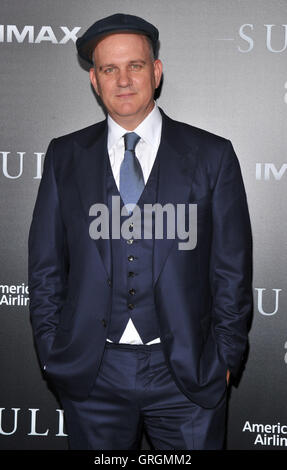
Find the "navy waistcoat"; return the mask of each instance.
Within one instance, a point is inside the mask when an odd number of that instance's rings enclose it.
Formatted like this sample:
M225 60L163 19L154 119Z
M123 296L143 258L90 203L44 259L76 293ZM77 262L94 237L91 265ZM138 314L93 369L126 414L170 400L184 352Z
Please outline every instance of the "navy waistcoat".
M148 179L139 200L137 204L141 211L141 239L134 239L131 232L131 241L129 241L121 235L119 239L111 239L112 265L112 282L113 294L111 316L107 338L114 342L118 343L125 329L130 318L131 318L144 344L158 337L159 337L159 329L158 320L155 307L153 289L153 259L154 239L143 239L143 204L155 204L157 200L158 177L159 169L159 160L156 158ZM107 160L107 197L111 224L112 202L112 196L120 196L111 168L109 158ZM121 216L121 223L129 218L129 216ZM120 206L123 207L123 202L120 198Z

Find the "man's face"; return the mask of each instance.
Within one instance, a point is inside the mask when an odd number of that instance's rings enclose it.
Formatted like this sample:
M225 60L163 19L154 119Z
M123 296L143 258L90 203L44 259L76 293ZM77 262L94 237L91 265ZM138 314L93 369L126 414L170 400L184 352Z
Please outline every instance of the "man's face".
M148 42L146 38L142 35L130 33L118 33L107 36L98 43L94 51L94 56L95 68L90 68L90 79L96 92L101 98L110 116L119 124L128 130L133 130L149 113L153 109L154 103L153 99L155 88L159 87L162 71L162 65L160 60L152 61Z

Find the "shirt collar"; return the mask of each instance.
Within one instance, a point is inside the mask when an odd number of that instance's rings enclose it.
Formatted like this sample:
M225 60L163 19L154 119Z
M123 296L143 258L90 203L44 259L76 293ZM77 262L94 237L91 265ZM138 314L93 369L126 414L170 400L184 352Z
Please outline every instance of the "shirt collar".
M162 123L162 117L158 107L156 103L149 115L132 131L137 133L143 140L152 146L158 145L160 140ZM109 114L107 119L108 123L108 152L115 145L124 134L128 132L127 130L122 127L112 119Z

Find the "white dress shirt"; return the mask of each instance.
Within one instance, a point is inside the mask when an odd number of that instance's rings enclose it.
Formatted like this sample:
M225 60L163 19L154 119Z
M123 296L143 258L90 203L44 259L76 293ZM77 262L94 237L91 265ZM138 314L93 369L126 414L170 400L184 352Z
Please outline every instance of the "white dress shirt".
M140 139L136 147L135 152L142 168L145 185L147 181L155 160L159 146L161 137L162 121L162 117L156 103L149 115L132 131L139 135ZM124 157L125 148L123 134L129 132L118 124L108 115L108 151L112 172L119 191L120 187L120 167ZM122 336L119 342L131 344L143 344L139 334L130 318ZM161 342L159 337L146 344L151 344ZM112 342L108 338L107 341Z

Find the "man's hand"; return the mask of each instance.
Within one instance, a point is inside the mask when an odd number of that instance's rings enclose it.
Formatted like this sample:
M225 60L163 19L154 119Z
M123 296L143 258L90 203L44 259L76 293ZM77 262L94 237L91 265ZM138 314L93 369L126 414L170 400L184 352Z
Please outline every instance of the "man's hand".
M227 385L229 385L230 373L229 369L228 371L227 369L226 382L227 380Z

